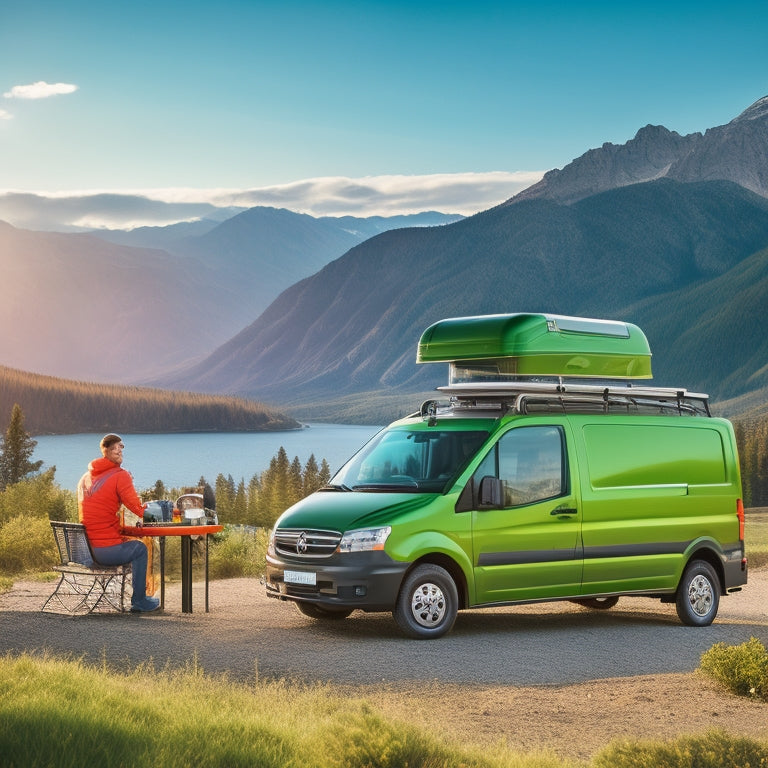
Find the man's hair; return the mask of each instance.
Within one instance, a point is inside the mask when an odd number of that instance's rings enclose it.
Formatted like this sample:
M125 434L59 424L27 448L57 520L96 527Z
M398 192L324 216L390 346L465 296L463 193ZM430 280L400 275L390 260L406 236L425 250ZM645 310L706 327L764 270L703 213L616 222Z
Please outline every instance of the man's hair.
M104 449L108 448L116 443L121 442L122 438L116 434L111 433L106 435L101 439L100 446L103 450Z

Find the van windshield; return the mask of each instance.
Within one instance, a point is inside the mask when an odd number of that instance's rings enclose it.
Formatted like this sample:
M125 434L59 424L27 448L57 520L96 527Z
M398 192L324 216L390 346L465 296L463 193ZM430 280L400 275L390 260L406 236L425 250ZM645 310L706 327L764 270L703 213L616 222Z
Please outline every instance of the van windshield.
M452 431L396 429L383 431L362 448L330 481L330 488L343 490L409 492L444 492L451 481L457 477L490 434L486 431Z

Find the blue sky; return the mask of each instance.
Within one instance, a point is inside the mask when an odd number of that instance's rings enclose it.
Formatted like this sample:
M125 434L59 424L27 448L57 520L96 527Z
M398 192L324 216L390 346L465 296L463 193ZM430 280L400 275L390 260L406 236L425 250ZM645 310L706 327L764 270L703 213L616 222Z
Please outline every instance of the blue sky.
M364 209L367 185L391 200L390 212L438 206L446 189L446 211L473 212L510 196L551 168L560 167L602 142L624 143L649 122L685 134L724 124L768 92L768 2L552 2L424 1L398 2L282 0L155 1L3 0L0 4L0 190L52 193L132 190L176 200L206 199L216 191L271 190L290 207L321 211L323 194L331 213L333 193L342 180L345 191L335 208L353 207L355 180L364 180L359 198Z

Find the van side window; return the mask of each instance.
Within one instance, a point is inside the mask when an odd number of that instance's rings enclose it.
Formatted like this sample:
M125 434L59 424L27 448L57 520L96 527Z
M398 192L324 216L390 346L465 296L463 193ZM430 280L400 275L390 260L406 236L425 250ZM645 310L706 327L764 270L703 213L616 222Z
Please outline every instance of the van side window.
M498 471L496 475L502 480L505 507L519 506L559 496L567 492L567 476L562 428L552 426L513 428L499 440L495 449ZM485 474L492 474L487 471L491 467L489 455L479 469Z

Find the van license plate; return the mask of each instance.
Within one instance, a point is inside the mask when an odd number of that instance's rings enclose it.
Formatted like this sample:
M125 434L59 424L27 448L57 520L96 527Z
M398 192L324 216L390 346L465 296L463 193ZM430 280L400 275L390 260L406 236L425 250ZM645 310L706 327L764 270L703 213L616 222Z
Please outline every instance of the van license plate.
M288 583L309 585L316 586L316 573L312 572L299 572L286 570L284 573L284 581Z

